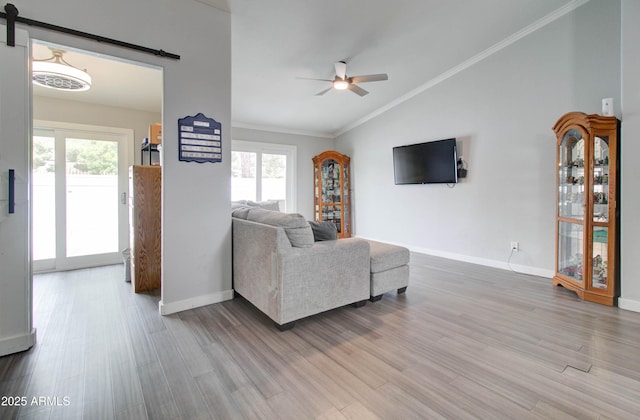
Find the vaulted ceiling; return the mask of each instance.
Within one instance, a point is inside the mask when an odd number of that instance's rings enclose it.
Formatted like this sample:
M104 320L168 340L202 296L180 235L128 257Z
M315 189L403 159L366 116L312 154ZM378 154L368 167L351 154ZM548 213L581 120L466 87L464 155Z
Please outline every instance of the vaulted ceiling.
M332 136L345 130L426 88L455 69L478 60L504 42L545 22L562 11L583 4L586 0L397 0L392 1L372 0L197 0L223 10L230 10L232 22L232 118L234 126L286 131ZM321 97L315 94L331 85L327 82L298 79L305 78L333 79L334 73L333 62L346 61L348 75L387 73L390 80L360 85L371 93L361 97L349 91L330 91ZM109 97L110 88L106 86L104 91L94 90L78 100L101 101L113 106L127 106L124 102L131 100L131 108L149 110L150 104L155 103L159 112L161 104L153 93L141 94L133 89L131 98ZM104 77L81 57L74 57L70 54L67 60L78 67L86 67L96 79ZM138 87L145 76L134 69L131 77ZM108 82L125 87L131 81L119 79ZM114 75L113 71L105 70L106 75ZM113 65L126 65L120 61Z
M278 127L320 133L334 134L375 112L516 33L570 2L566 0L398 0L391 1L353 0L280 0L274 1L228 0L232 17L232 75L233 119L236 124ZM362 84L370 93L362 98L349 91L331 91L321 97L313 96L329 83L295 79L301 77L334 78L333 63L341 60L348 62L348 75L388 73L389 81Z

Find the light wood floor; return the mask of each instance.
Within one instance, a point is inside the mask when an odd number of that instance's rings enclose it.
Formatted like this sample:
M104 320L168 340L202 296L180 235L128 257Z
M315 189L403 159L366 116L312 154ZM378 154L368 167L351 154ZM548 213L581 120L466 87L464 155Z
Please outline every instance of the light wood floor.
M238 299L165 317L158 316L158 296L131 293L131 286L123 281L122 265L35 277L34 282L34 323L38 330L38 344L30 351L0 358L0 396L27 397L24 407L0 407L0 418L103 419L190 419L231 418L299 419L526 418L635 419L640 416L640 314L580 301L571 292L552 286L550 280L413 253L410 285L405 295L386 294L382 300L360 308L346 307L300 321L292 331L279 332L268 319L242 299ZM49 397L49 401L33 404L33 397Z

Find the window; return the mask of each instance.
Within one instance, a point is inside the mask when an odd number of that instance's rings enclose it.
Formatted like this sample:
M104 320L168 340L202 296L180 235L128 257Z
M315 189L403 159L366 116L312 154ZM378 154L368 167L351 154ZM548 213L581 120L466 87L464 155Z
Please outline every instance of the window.
M296 146L233 140L232 145L232 201L245 200L259 201L272 200L278 201L282 212L296 212L295 189L295 166Z

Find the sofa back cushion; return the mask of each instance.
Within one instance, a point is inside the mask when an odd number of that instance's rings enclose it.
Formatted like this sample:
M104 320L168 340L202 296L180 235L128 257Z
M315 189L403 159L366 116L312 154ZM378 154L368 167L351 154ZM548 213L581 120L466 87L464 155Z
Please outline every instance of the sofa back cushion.
M269 210L280 211L279 201L275 200L267 200L258 202L250 200L238 200L231 202L231 206L232 210L243 208L248 208L257 207Z
M258 207L263 209L276 211L280 211L279 202L275 200L268 200L257 202L249 200L248 202L247 200L247 205L251 207Z
M295 213L286 213L258 208L251 208L248 213L247 220L279 227L283 227L287 236L293 247L299 247L303 248L312 247L314 243L314 238L312 230L308 222L302 215Z

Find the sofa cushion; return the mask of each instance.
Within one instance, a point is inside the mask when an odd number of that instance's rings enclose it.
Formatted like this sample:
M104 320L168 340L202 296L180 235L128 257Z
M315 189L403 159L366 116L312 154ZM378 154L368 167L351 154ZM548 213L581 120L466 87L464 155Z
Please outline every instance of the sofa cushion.
M408 249L404 247L368 240L370 248L371 273L376 273L402 266L409 263L410 257L410 253Z
M232 217L233 217L245 220L247 219L249 211L252 208L248 207L241 207L233 209L232 213Z
M313 233L314 238L315 242L329 240L334 240L338 239L337 228L335 224L330 222L319 222L309 221L309 225L311 226Z
M302 215L295 213L284 213L277 211L268 210L260 208L251 208L248 213L247 220L267 224L273 226L283 227L292 246L303 248L312 247L314 243L314 237L311 227L307 221Z

